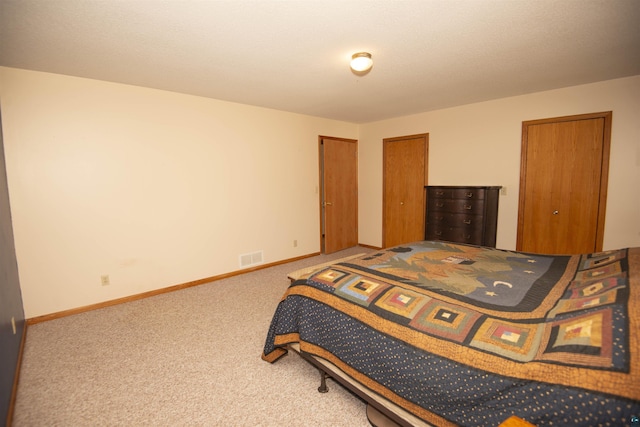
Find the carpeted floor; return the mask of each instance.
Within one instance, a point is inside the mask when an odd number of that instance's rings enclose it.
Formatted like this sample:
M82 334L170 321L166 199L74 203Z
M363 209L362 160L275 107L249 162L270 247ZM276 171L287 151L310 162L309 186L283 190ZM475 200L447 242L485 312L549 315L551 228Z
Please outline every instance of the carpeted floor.
M34 325L28 328L13 422L14 426L252 426L369 426L365 413L365 404L330 379L330 393L318 394L319 372L294 353L271 365L260 359L269 324L278 302L288 285L287 272L369 250L360 246L329 255L322 255L178 291Z

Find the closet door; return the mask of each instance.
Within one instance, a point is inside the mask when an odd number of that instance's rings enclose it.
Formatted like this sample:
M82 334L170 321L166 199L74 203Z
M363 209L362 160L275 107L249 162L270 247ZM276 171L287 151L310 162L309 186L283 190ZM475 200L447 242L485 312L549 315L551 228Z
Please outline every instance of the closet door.
M425 210L427 174L428 134L422 134L383 140L383 246L388 247L420 240L424 240L425 226Z
M611 112L533 121L523 123L523 136L517 246L517 250L528 252L559 254L575 254L602 251L607 187L611 122Z

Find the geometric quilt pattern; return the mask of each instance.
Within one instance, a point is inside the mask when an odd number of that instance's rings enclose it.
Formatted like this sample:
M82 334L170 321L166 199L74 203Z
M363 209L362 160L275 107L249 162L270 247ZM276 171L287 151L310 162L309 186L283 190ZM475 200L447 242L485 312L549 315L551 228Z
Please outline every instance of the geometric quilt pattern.
M617 292L615 288L609 291L591 296L581 297L574 297L567 299L561 299L550 313L548 317L551 318L555 317L560 314L593 308L613 304L617 298Z
M359 275L353 275L349 280L345 280L336 287L335 294L343 297L348 300L367 307L378 295L390 287L390 285L377 280L363 277Z
M613 251L609 251L584 255L579 266L579 270L584 270L591 269L603 266L619 260L624 257L624 251L614 250Z
M626 286L626 280L623 278L610 277L594 281L576 281L572 282L569 288L569 293L568 298L580 298L593 296L615 288Z
M431 299L424 295L398 287L393 287L388 291L379 299L374 303L379 307L390 312L410 319L414 317L422 306Z
M509 322L502 320L489 318L485 320L474 336L470 344L471 346L523 362L533 360L537 352L542 334L543 327L537 324L524 324Z
M422 307L410 323L411 326L428 334L463 343L476 321L481 315L473 310L435 300L431 300Z
M349 272L333 268L328 268L318 273L311 277L315 281L326 285L332 287L336 287L339 282L344 278L349 276Z
M575 280L582 282L597 279L601 279L605 277L620 276L622 270L620 262L615 262L615 263L591 269L579 271L576 273Z
M537 359L560 362L565 362L570 359L575 360L578 354L582 363L591 366L610 367L612 347L612 309L605 309L596 312L551 323L546 326L545 335L547 343L546 347L541 349Z
M626 251L610 251L578 257L573 272L565 280L563 287L545 285L544 293L540 294L540 287L531 281L531 292L538 293L522 301L533 300L541 305L552 288L558 293L545 310L538 310L534 317L523 317L521 311L509 319L509 312L480 310L481 305L467 303L455 295L447 301L437 289L431 293L421 285L412 286L411 282L396 280L397 275L390 273L390 265L401 269L410 260L434 261L435 256L418 246L412 246L396 253L384 251L360 261L351 260L320 270L309 277L310 282L328 285L335 295L388 318L385 312L407 319L402 323L410 328L426 334L516 361L524 362L536 360L551 363L591 366L614 370L625 369L626 355L613 359L625 345L622 339L615 340L615 327L620 337L626 334L624 321L615 325L615 316L624 320L624 308L620 308L614 316L612 307L624 307L628 294ZM497 299L506 298L505 291L512 291L512 287L501 285L497 288L495 279L500 278L500 283L513 284L514 290L521 274L528 274L538 264L545 264L544 271L552 271L552 265L539 258L515 257L508 253L496 255L494 251L476 253L479 249L465 249L464 255L467 262L458 264L459 271L450 265L458 246L437 243L439 251L444 247L447 256L442 259L447 268L429 267L429 271L441 281L454 280L462 274L469 276L469 264L477 257L483 260L488 272L479 271L477 281L487 283L486 293ZM503 275L497 276L487 259L492 259L502 267L505 262L513 264L513 277L505 275L508 268L500 267ZM430 282L424 270L420 270L421 284ZM539 276L543 281L548 276L540 270ZM491 280L485 280L483 274L490 274Z
M544 425L635 425L630 415L638 416L640 407L639 316L640 283L637 276L628 276L640 269L640 247L585 255L563 256L534 255L444 242L418 242L335 263L292 283L272 320L263 356L266 361L277 360L290 342L300 342L302 351L333 361L369 388L436 426L447 420L456 425L498 425L486 420L495 412L502 422L511 412L531 417ZM479 418L470 419L480 407L484 421ZM431 396L444 396L439 402ZM442 394L430 393L437 388Z

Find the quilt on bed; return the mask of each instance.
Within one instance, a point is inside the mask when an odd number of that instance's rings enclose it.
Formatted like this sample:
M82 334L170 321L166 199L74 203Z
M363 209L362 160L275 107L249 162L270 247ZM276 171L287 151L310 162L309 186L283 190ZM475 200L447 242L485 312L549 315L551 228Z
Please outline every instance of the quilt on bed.
M631 425L633 417L640 416L640 308L640 247L578 256L546 256L457 244L427 241L391 248L323 268L292 283L276 310L269 330L262 358L272 363L285 354L287 343L299 342L302 351L325 358L374 391L426 421L439 425L497 425L513 414L537 425Z

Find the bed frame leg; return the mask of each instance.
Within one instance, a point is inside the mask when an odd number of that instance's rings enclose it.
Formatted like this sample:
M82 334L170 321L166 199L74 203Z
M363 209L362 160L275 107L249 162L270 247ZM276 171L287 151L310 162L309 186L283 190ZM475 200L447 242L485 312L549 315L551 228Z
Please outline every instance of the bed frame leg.
M318 391L321 393L327 393L329 390L326 384L326 380L328 377L328 375L323 371L319 369L320 374L321 378L321 384L318 388Z

